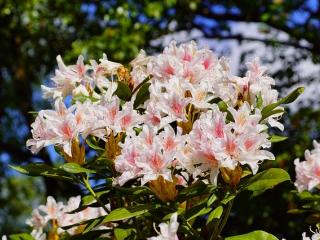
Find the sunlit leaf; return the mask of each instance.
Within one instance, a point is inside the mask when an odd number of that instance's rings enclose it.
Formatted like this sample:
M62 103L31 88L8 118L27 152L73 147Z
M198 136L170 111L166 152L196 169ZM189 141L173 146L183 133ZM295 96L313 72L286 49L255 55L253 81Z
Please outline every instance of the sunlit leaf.
M62 165L59 168L64 170L65 171L69 173L93 173L96 171L88 169L87 169L83 167L82 168L79 164L75 163L66 163Z
M253 232L241 235L229 237L225 238L225 240L279 240L276 237L271 234L268 233L263 231L253 231Z
M210 223L213 219L219 219L221 216L223 212L223 207L221 206L219 206L213 210L209 215L207 219L206 224Z

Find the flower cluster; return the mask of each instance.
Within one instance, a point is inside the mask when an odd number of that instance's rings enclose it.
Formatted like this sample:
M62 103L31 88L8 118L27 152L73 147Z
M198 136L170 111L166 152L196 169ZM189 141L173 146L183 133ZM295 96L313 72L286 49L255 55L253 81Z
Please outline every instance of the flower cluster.
M170 180L168 168L172 168L173 164L177 168L181 167L194 176L205 175L209 170L212 183L216 183L217 176L221 167L233 169L239 164L248 164L255 174L258 170L258 163L268 159L274 159L273 154L261 148L267 148L271 145L267 134L263 131L267 129L266 124L260 124L262 117L260 113L260 108L266 105L277 101L277 91L270 87L275 82L269 77L265 75L265 69L259 65L257 60L249 64L249 70L244 78L232 76L230 72L225 59L218 59L209 49L198 49L194 42L178 46L173 42L159 56L147 57L142 51L133 63L133 68L140 71L134 72L133 79L139 79L135 74L143 72L143 77L150 76L150 98L144 104L145 112L143 117L145 125L152 127L154 132L160 130L169 123L176 121L183 129L184 145L180 135L172 134L176 142L180 142L179 147L175 147L176 156L166 156L160 147L151 147L161 151L162 170L157 172L167 172L165 179ZM139 156L135 155L135 165L128 161L128 154L133 148L148 149L137 145L146 145L143 137L133 135L126 139L127 144L122 145L123 152L116 162L117 170L122 173L120 183L124 180L143 175L143 184L153 171L144 172L145 164L141 168L141 159L150 159L148 168L153 169L151 158L146 156L151 153L139 150ZM224 100L227 105L227 109L232 115L234 122L226 118L226 113L221 112L216 104L209 102L217 98ZM282 129L282 125L276 120L281 114L267 118L264 122ZM200 115L200 119L196 121L196 115ZM143 136L145 135L145 127L143 127ZM127 170L122 166L127 166Z
M269 150L272 141L268 131L273 126L283 131L283 126L279 121L284 109L279 104L290 102L297 94L289 99L278 100L278 93L273 87L275 81L266 74L266 69L260 65L257 59L248 64L248 70L244 77L234 76L231 72L226 59L217 57L208 49L199 49L194 42L177 45L173 41L160 55L149 56L142 50L127 68L120 64L108 60L105 55L99 62L93 61L86 65L80 55L76 65L66 66L58 56L58 65L52 87L42 86L44 97L54 101L54 110L41 110L31 126L32 138L27 141L27 145L34 154L46 146L53 145L68 163L53 169L59 176L65 174L77 183L83 184L102 207L107 202L111 212L108 216L106 222L121 221L129 225L133 223L130 218L140 216L147 209L151 211L151 205L157 202L157 213L172 214L170 223L161 223L159 236L148 238L152 240L178 240L178 231L177 211L174 204L166 204L164 208L160 209L162 203L181 201L177 206L183 211L180 218L182 226L189 219L194 219L189 210L196 205L197 198L206 198L211 195L211 201L225 197L240 186L239 182L244 175L243 169L250 170L254 175L258 172L260 164L266 160L275 160L274 156ZM57 234L63 233L62 226L71 225L77 222L107 214L99 208L93 209L89 207L79 212L73 211L79 205L80 197L71 198L67 206L56 202L49 197L47 205L34 210L32 218L27 221L34 229L33 234L36 239L43 239L46 224L50 223ZM137 230L146 231L146 237L155 235L149 224L158 219L151 221L144 216L140 219L147 226ZM101 179L107 183L91 188L88 179ZM210 183L209 187L203 190L203 196L194 196L203 183ZM213 212L209 203L199 214ZM112 229L115 235L124 230L128 235L131 229ZM98 225L97 221L90 221L88 229L93 229ZM67 230L70 235L75 234L79 229L75 227ZM215 195L222 185L227 192ZM315 156L319 153L315 149L308 157ZM315 160L308 169L315 169ZM289 180L287 176L282 176L283 181ZM214 234L219 235L220 226ZM197 236L196 229L191 235ZM296 166L300 168L300 163L296 162ZM100 191L98 196L94 190ZM131 191L132 185L136 189Z
M32 152L36 153L44 147L51 145L60 146L67 155L72 156L72 142L77 141L78 143L80 135L84 140L88 135L96 136L104 139L112 132L116 133L131 129L141 121L140 118L134 109L131 102L126 103L120 107L120 99L116 96L112 96L110 100L101 101L96 104L86 100L84 103L78 102L68 108L65 105L61 99L57 99L55 102L55 110L41 110L38 115L34 123L31 125L33 138L27 141L27 146L30 147Z
M28 140L27 145L35 153L45 146L56 145L68 156L72 156L75 146L88 136L95 136L106 141L111 134L126 133L125 142L118 141L121 151L115 155L115 168L121 175L113 182L122 185L130 179L141 178L142 185L161 176L168 181L175 179L185 180L191 173L193 177L210 175L211 182L216 184L220 168L234 169L239 165L249 165L254 175L258 170L258 164L267 159L274 159L273 155L265 149L271 145L266 132L268 125L283 128L277 120L282 111L263 119L261 113L262 107L277 101L277 91L271 88L275 81L267 76L264 68L259 65L258 60L248 64L249 70L244 78L231 75L227 62L224 58L218 59L209 49L198 49L194 42L178 45L173 41L159 56L148 57L143 51L131 62L132 70L130 74L121 64L108 61L105 56L98 65L94 60L90 65L85 65L81 56L75 66L65 66L60 57L58 57L59 68L53 78L56 87L51 88L43 87L45 97L55 97L55 110L41 110L32 126L33 139ZM115 92L118 82L124 79L134 87L148 80L150 97L138 107L145 110L139 112L134 108L135 94L130 100L122 104ZM63 104L63 97L73 94L74 104L68 108ZM172 169L180 169L180 175L172 177ZM88 100L80 102L76 100L79 94ZM224 110L215 103L223 100ZM141 129L137 135L135 129ZM174 130L173 123L178 126Z
M100 98L100 96L95 90L96 87L101 93L106 93L107 89L112 90L115 86L110 82L108 77L112 77L118 70L122 65L118 63L112 62L107 59L106 55L103 55L103 58L101 59L99 64L93 60L90 61L90 65L85 65L83 56L79 56L76 65L66 66L63 62L61 56L57 56L58 67L53 78L52 77L53 86L49 87L42 85L43 95L44 98L51 99L63 98L69 95L75 97L79 95L90 96L96 98Z
M316 187L320 184L320 144L315 141L313 142L314 148L312 151L306 150L305 153L305 161L299 162L301 161L297 158L294 162L295 165L296 177L295 185L300 193L302 191L305 190L309 190L309 191Z
M115 161L115 167L117 171L121 173L121 174L115 183L122 185L127 181L133 178L141 177L141 185L153 180L157 180L161 176L166 180L173 182L170 168L174 167L176 164L176 159L180 150L184 144L184 136L181 135L181 130L179 127L176 134L170 126L166 127L158 135L155 130L148 126L144 125L139 135L132 134L127 136L125 143L121 144L120 145L122 149L121 155L118 156Z
M269 135L261 131L267 127L258 123L261 119L261 115L258 109L252 115L249 104L245 103L237 110L231 107L229 109L234 121L226 123L226 113L223 113L216 107L200 116L200 119L196 121L189 135L181 163L195 177L209 171L210 173L210 181L216 185L220 167L221 168L235 169L238 164L245 165L249 165L254 175L258 170L258 164L267 159L274 160L273 153L262 149L272 146L267 136Z
M214 99L221 99L230 106L238 109L245 101L253 108L261 108L277 101L278 97L278 92L271 87L274 85L274 80L265 74L265 68L260 66L258 59L255 59L252 63L248 63L249 70L243 78L231 74L226 58L218 59L209 49L198 49L194 42L182 44L178 47L174 41L159 55L134 64L136 68L138 64L148 66L144 68L146 75L151 75L150 99L146 104L146 109L150 108L151 111L165 116L171 120L186 121L186 106L190 103L199 109L210 109L212 105L209 102ZM268 117L267 121L271 126L283 129L283 125L276 120L283 114L280 111L278 114ZM282 109L279 106L278 110Z
M99 207L98 208L88 207L81 211L74 213L70 213L79 207L81 199L80 196L70 198L67 204L63 204L62 202L57 202L53 197L49 196L47 199L46 205L41 205L37 208L33 210L31 218L27 219L26 223L33 228L31 235L37 240L43 240L47 239L45 230L48 225L50 225L50 229L49 234L61 234L66 232L70 235L76 234L80 227L73 227L63 231L62 227L72 225L87 220L96 218L100 216L105 216L107 213L103 208Z

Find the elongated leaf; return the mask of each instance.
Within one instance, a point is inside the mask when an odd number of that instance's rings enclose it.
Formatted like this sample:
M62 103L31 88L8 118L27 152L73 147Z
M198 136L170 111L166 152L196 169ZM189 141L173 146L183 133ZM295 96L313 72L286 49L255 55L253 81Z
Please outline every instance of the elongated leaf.
M215 188L215 186L206 184L201 181L199 181L194 184L188 187L183 189L179 192L178 199L180 201L186 200L191 198L195 196L199 196L205 194L210 194Z
M273 143L285 141L285 140L289 138L285 136L273 135L270 137L270 141Z
M220 202L225 205L226 204L235 198L237 196L235 194L232 194L228 195Z
M86 142L90 148L94 149L95 150L105 151L105 149L101 147L96 145L93 143L92 143L87 137Z
M219 206L213 210L209 215L207 219L206 224L210 223L213 219L219 219L221 216L223 212L223 206Z
M80 166L79 164L75 163L66 163L62 165L61 164L60 168L69 173L93 173L96 171L88 169L87 169Z
M21 233L19 234L15 234L9 235L8 239L11 240L36 240L29 234L25 233Z
M91 203L96 201L96 199L91 195L87 195L83 197L82 198L82 205L87 205L91 204ZM103 190L105 191L95 192L97 197L100 198L100 196L101 196L110 192L110 190Z
M125 101L129 101L131 97L132 92L131 91L129 87L124 83L119 81L118 84L117 90L113 93L116 95L121 99Z
M202 205L198 205L189 209L186 215L187 220L189 221L199 216L200 216L204 215L210 212L211 210L212 209L205 206L207 205L203 204L200 204Z
M112 211L106 216L104 217L100 217L96 219L90 221L84 222L88 224L87 225L82 233L86 233L90 231L98 225L110 222L114 222L129 219L143 214L149 211L150 205L140 205L142 206L137 206L129 209L123 208L119 208ZM74 225L70 225L69 227L73 226Z
M279 109L274 109L266 114L262 116L262 117L261 121L265 119L270 116L281 113L283 113L286 111L282 108L277 108Z
M147 82L143 84L137 93L136 98L134 102L134 108L136 108L140 105L144 103L148 98L149 100L150 95L149 88L149 86L152 84Z
M209 207L210 206L216 201L217 197L215 194L212 194L209 198L207 202L207 206Z
M42 176L54 178L62 180L73 181L74 181L74 179L71 175L64 171L45 164L39 163L35 163L24 166L14 166L10 165L11 168L23 174L31 176Z
M243 170L241 177L242 178L246 177L247 176L252 175L252 172L249 170Z
M222 102L222 99L218 97L217 97L215 98L214 98L208 101L208 103L213 104L213 103L218 104L221 100Z
M108 240L104 238L98 238L102 235L107 233L111 233L112 230L110 229L105 229L103 230L93 230L87 233L82 233L74 235L71 236L66 239L71 240L80 240L97 239L101 239ZM62 238L60 239L64 239L66 238Z
M263 104L263 100L261 92L259 92L259 93L256 98L257 98L256 104L256 108L260 108L259 109L261 108Z
M251 177L245 184L244 190L248 190L251 191L256 192L255 195L257 195L263 192L268 189L270 189L279 184L285 181L290 181L290 177L288 173L284 170L279 168L273 168L266 170Z
M96 102L100 99L95 98L91 96L86 96L81 94L79 95L73 96L72 101L74 102L72 103L79 102L84 103L85 101Z
M219 108L220 111L228 113L227 114L226 118L229 122L230 121L234 122L234 119L232 115L228 109L228 105L223 101L219 101L217 104Z
M288 95L285 97L281 99L277 102L269 105L263 108L261 112L262 116L262 120L272 115L273 114L270 114L274 109L282 104L288 104L294 101L298 98L298 96L302 94L304 90L304 87L299 87L293 91Z
M135 187L127 188L121 187L117 188L117 191L120 196L124 195L127 196L135 196L139 197L152 194L154 193L146 186L137 186Z
M176 212L178 215L184 214L184 213L186 209L182 207L179 207ZM165 221L170 220L171 216L175 213L171 213L167 214L167 215L163 217L163 221Z
M276 237L271 234L268 233L263 231L253 231L253 232L241 235L229 237L225 238L225 240L279 240Z
M223 101L219 101L217 104L220 110L220 111L225 112L228 110L228 105Z
M117 240L124 240L134 232L135 232L135 229L131 228L128 229L116 228L114 230L114 235L116 239Z
M103 220L102 223L104 223L118 221L127 219L141 215L147 212L149 212L148 211L150 207L149 205L141 205L143 206L139 206L129 209L123 208L119 208L114 210L107 215Z

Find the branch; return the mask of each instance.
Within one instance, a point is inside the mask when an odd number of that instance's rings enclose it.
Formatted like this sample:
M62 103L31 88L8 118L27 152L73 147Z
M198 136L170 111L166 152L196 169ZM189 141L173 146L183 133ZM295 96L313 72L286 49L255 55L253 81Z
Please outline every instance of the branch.
M210 10L209 7L204 4L196 10L196 14L207 18L219 21L225 21L246 22L265 23L271 27L284 32L288 34L292 38L297 40L294 42L278 41L261 39L253 38L246 38L242 36L229 37L229 39L245 40L252 41L258 41L263 42L267 44L271 44L278 43L278 44L292 46L301 49L307 50L313 53L315 52L320 53L318 49L318 39L309 38L305 34L296 32L281 21L274 21L271 19L264 21L260 18L263 13L260 9L256 9L255 12L242 12L245 11L238 6L240 10L240 14L235 14L227 12L220 14L215 13ZM309 47L303 46L298 43L298 41L303 39L308 41L313 46ZM220 37L215 36L210 38L228 39L228 37ZM301 6L294 6L293 10L301 8Z
M313 48L306 46L300 45L299 43L290 41L283 41L271 39L264 39L251 37L247 37L240 34L228 35L224 36L220 35L213 35L206 33L203 30L203 36L208 39L232 39L240 41L238 42L245 41L256 41L261 42L267 45L272 45L276 44L290 46L300 49L305 50L312 52L313 50Z

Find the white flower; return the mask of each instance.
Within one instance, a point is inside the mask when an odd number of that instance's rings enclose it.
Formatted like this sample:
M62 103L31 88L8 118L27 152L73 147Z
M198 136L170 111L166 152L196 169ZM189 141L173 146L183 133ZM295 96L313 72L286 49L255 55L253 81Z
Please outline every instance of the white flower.
M85 76L86 71L88 68L88 66L84 65L82 56L79 56L78 60L76 65L68 66L65 65L60 55L57 56L58 68L55 73L55 75L52 79L54 85L52 88L44 86L42 86L43 96L45 98L52 98L54 99L59 98L63 98L72 93L73 89L82 82L86 82L87 80Z
M119 144L122 150L120 155L115 159L115 169L122 174L115 180L114 184L122 185L130 179L140 178L142 185L152 180L157 180L161 175L165 180L172 181L171 170L170 168L175 166L175 160L180 150L184 144L184 136L181 135L181 129L178 128L177 134L170 126L165 127L158 135L154 129L147 125L144 125L141 132L137 137L135 133L128 134L123 144Z
M47 199L46 205L41 205L39 206L39 210L43 212L45 215L46 222L53 219L59 219L63 211L63 204L62 202L58 202L57 204L56 200L51 196L48 196Z
M179 224L177 220L177 213L173 213L171 217L169 223L163 223L159 224L160 230L160 232L156 231L159 235L157 236L148 238L148 240L178 240L177 232L178 230Z
M319 144L315 141L313 142L314 148L312 151L306 150L305 153L305 161L300 162L299 159L295 159L294 163L295 165L296 178L295 185L300 193L302 190L307 190L311 191L312 189L320 184L320 148Z
M33 231L32 229L31 236L36 240L46 240L47 238L46 239L46 235L41 228L41 230L34 229Z
M32 212L32 217L26 220L26 224L36 229L42 229L46 224L49 219L44 217L40 214L38 209L34 209Z
M122 64L110 61L108 59L106 54L103 54L103 58L98 60L100 61L100 66L104 67L105 72L108 74L116 74L118 69L122 66Z
M149 73L147 67L148 63L152 60L153 57L147 56L144 50L140 50L140 51L136 58L130 62L130 64L132 67L131 76L134 83L134 87L135 87L146 79L149 75Z
M305 231L302 235L302 240L320 240L320 233L319 231L315 231L315 232L310 229L310 231L314 234L310 237L312 238L306 236L306 232Z
M33 228L31 235L37 240L46 240L46 234L44 231L48 223L54 221L57 228L58 234L62 234L66 231L71 235L75 235L77 231L77 227L72 227L65 231L62 227L71 225L75 224L91 219L107 215L107 213L101 206L100 208L94 207L88 207L78 212L70 213L70 212L75 210L79 207L81 200L81 196L71 197L66 205L61 202L57 202L53 197L49 196L47 199L46 205L41 205L37 208L33 210L31 219L27 219L26 223ZM104 206L108 209L111 207L108 205Z

